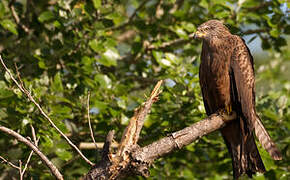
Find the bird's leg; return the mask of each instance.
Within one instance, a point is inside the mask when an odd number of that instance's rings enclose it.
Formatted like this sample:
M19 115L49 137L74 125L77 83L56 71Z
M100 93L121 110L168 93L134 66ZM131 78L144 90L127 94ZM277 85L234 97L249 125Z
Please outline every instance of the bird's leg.
M226 122L233 120L236 118L236 112L234 111L232 111L232 107L231 104L227 104L224 109L222 109L218 110L218 114L222 117L224 118L222 119Z
M225 107L227 115L230 115L232 112L232 106L230 104L226 105L226 109Z

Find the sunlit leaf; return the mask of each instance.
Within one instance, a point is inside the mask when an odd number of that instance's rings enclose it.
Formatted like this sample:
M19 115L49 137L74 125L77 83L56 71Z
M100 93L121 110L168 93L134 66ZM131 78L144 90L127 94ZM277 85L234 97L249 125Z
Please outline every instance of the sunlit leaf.
M49 11L45 11L43 12L39 15L38 20L43 23L43 22L48 21L54 18L54 16L53 12Z
M3 28L10 31L11 32L16 35L18 35L18 32L16 28L16 24L10 20L8 19L3 19L5 20L1 20L0 23Z

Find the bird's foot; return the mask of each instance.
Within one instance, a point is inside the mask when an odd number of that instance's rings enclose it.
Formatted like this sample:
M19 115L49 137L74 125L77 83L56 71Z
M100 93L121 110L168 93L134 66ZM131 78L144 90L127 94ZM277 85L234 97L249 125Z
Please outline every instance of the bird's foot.
M235 111L232 111L232 107L231 105L227 105L224 109L217 110L219 111L217 112L219 116L221 116L225 122L227 122L235 119L237 116Z
M227 115L231 115L232 111L232 106L230 105L226 105L226 108L225 108Z

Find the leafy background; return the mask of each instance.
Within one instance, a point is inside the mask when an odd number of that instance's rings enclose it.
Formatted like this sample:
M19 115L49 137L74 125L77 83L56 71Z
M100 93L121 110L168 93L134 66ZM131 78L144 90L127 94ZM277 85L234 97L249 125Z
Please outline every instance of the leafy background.
M65 132L75 144L91 141L89 133L86 109L87 92L91 92L90 113L94 133L98 142L103 142L108 130L115 129L117 142L136 107L140 105L158 80L164 79L165 83L160 99L153 107L151 113L146 120L139 143L143 146L172 132L181 129L206 117L198 82L198 70L200 59L201 43L187 37L202 23L210 19L222 19L232 32L245 38L255 58L257 109L267 129L283 153L283 160L274 162L264 150L260 149L265 165L268 170L264 175L258 174L254 179L290 179L290 152L289 148L290 140L290 102L289 98L290 88L290 47L287 43L290 31L289 18L289 3L284 0L226 0L211 1L207 0L143 0L94 0L90 1L72 0L53 0L47 1L25 0L1 0L0 5L0 53L11 70L15 70L14 63L18 66L25 85L61 130ZM39 147L57 166L67 179L77 179L88 172L89 167L69 146L41 115L34 105L26 99L13 83L2 67L0 77L0 124L15 130L24 136L31 136L30 125L33 125L40 140ZM219 132L215 132L180 150L158 160L151 169L151 179L232 179L231 160ZM0 155L16 163L20 160L25 161L31 149L0 132ZM34 155L24 179L52 179L51 174L38 157ZM10 179L19 177L15 170L4 164L0 164L0 179ZM100 152L93 149L81 149L93 163L100 159ZM181 38L181 42L164 47L164 43L168 43Z

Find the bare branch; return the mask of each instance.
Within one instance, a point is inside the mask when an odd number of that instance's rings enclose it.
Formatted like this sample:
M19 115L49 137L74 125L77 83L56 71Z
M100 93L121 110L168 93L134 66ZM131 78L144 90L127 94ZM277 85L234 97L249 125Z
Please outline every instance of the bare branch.
M28 157L24 167L21 173L21 177L23 177L23 175L24 175L30 161L33 154L33 151L31 151ZM34 141L35 146L38 147L38 143L40 138L36 139L36 137L34 129L32 125L31 126L32 130L32 134Z
M258 29L252 30L250 29L244 32L241 33L244 35L248 35L252 34L261 33L267 32L267 30L265 29Z
M214 114L207 118L194 124L179 131L173 133L169 136L161 139L149 145L139 149L132 154L134 160L135 159L142 162L151 163L156 159L163 156L168 153L172 152L175 149L180 149L185 146L191 143L205 135L206 135L214 131L223 127L226 121L230 121L236 118L236 114L234 112L227 120L223 117L217 114Z
M97 143L89 142L81 142L79 145L79 149L97 149L95 148L100 149L102 149L104 145L104 142L95 142ZM112 148L116 148L120 145L117 143L113 142L111 145Z
M93 132L91 125L90 116L90 105L89 107L90 99L90 93L88 90L87 103L87 111L88 121L90 132L91 137L97 149L98 147L95 140Z
M274 3L271 1L267 1L263 3L260 3L259 5L251 7L245 8L243 9L247 9L246 10L251 12L255 11L259 11L258 10L271 5Z
M106 140L103 147L102 158L102 160L106 160L107 159L110 152L111 147L112 143L112 142L114 138L115 131L114 130L110 130L112 131L109 131L108 136L107 134Z
M166 42L162 43L161 45L157 46L150 44L146 47L144 48L148 51L157 50L165 50L171 47L175 47L178 46L191 42L194 36L194 33L188 35L188 39L185 39L181 38ZM265 29L257 29L255 30L248 30L244 32L242 32L243 35L247 35L266 32L268 31Z
M18 25L27 33L29 32L29 28L22 23L21 22L19 18L19 17L16 12L13 3L14 5L15 0L13 0L9 3L9 7L11 11L13 17L17 25Z
M116 153L117 154L112 154L107 146L103 147L106 156L92 168L84 178L85 180L98 179L117 179L131 175L140 175L147 177L150 175L149 168L153 161L171 152L176 149L179 149L193 142L197 139L214 131L223 127L227 123L231 123L231 121L236 118L236 114L234 111L230 116L220 112L212 115L209 117L179 131L173 133L169 136L163 138L144 147L139 147L137 143L142 126L146 115L149 113L152 103L158 100L158 96L161 92L160 87L163 81L159 81L153 90L150 96L142 106L138 108L129 123L123 134L120 145ZM110 138L107 142L112 142Z
M61 135L73 149L75 149L86 162L92 166L95 164L93 163L83 155L81 151L77 148L77 146L73 144L67 136L58 128L50 118L44 111L42 108L35 100L32 96L30 92L27 91L23 85L19 84L15 78L13 76L9 70L6 66L0 54L0 60L4 68L7 72L10 77L13 81L23 93L27 96L30 101L32 101L41 113L49 122L52 126L52 127L56 129L58 133L62 134Z
M47 166L50 170L53 175L59 180L63 180L62 174L59 171L49 159L38 149L36 145L35 145L30 141L26 138L25 138L16 132L10 129L3 126L0 126L0 131L1 131L14 137L19 141L22 142L31 148L40 158Z
M23 161L19 160L19 170L20 180L23 180L22 171L22 162Z
M2 159L2 161L6 163L12 167L18 169L19 173L20 180L22 180L27 168L33 153L33 150L32 150L29 155L25 165L23 169L22 168L22 162L23 161L19 160L19 166L17 166L10 162L4 158L0 156L0 159ZM34 141L35 145L37 146L39 139L39 138L36 140L35 132L33 126L31 125L32 130L32 134Z
M219 114L215 114L179 131L175 132L170 135L142 148L138 147L129 152L129 159L125 159L120 160L120 157L115 155L110 155L111 159L106 162L101 163L97 166L89 171L85 178L86 179L98 179L98 177L103 177L103 179L118 179L119 177L126 176L126 173L130 172L132 176L133 175L141 175L145 177L149 177L149 168L153 161L177 149L180 149L185 146L204 136L225 126L226 123L231 123L230 121L236 118L236 114L235 112L230 116L223 117L225 116ZM127 164L123 163L127 161Z
M4 157L0 156L0 158L2 162L0 163L4 163L3 162L12 167L18 170L21 169L19 167L15 165L11 162L5 159Z
M135 145L136 145L139 138L139 135L143 126L145 119L146 116L149 112L151 108L152 104L158 100L158 96L161 92L160 87L163 81L161 79L156 85L147 101L140 107L136 109L134 115L130 120L129 124L128 125L123 133L122 139L120 143L120 145L117 152L117 155L121 156L125 155L124 153L130 148Z
M150 45L147 47L146 46L146 50L150 50L148 51L155 50L164 50L171 47L175 46L179 46L183 44L190 43L188 42L192 41L193 36L194 38L194 33L188 35L188 39L184 39L182 38L177 39L167 42L165 42L158 46Z
M31 123L30 125L32 133L32 137L34 142L37 147L38 145L39 137L37 140L34 127L33 127Z
M23 179L23 175L24 175L30 161L33 154L33 151L31 151L28 157L24 167L20 174L21 179Z

